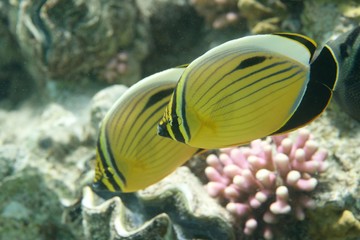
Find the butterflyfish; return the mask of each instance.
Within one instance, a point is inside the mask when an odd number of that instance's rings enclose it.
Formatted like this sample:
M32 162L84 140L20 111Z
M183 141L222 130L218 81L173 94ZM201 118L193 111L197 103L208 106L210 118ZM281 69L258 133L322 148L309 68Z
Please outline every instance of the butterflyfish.
M311 39L303 35L290 33L281 33L249 36L229 41L210 50L190 63L181 76L163 116L158 125L158 135L188 144L193 147L211 149L244 144L256 139L271 135L287 132L302 126L313 120L320 115L329 103L338 75L338 65L332 49L326 45L319 51L317 44Z
M158 122L161 118L163 113L177 82L186 67L182 66L177 68L172 68L150 76L140 81L129 88L114 104L107 113L101 123L97 145L96 157L95 178L92 188L96 191L105 190L127 192L133 192L146 187L157 182L172 172L179 166L192 157L198 150L187 145L161 137L156 134L156 127Z
M360 121L360 26L359 26L341 35L337 38L327 43L334 52L339 63L339 77L336 86L334 90L334 99L336 103L340 106L342 110L358 121Z

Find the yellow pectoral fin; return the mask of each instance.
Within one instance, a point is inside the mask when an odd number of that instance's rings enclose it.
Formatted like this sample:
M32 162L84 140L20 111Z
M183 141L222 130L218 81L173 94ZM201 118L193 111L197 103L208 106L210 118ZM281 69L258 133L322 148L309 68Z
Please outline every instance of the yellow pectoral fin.
M191 110L187 112L186 116L186 120L185 124L188 124L189 130L190 135L188 141L186 141L187 144L191 146L206 146L208 141L207 135L208 137L213 136L217 134L217 130L216 123L208 116L201 116L195 111Z

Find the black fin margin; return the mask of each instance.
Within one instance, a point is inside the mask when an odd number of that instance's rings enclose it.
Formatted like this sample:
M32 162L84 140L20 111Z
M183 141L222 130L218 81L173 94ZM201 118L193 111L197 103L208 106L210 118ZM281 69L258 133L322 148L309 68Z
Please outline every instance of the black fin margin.
M321 51L319 55L311 65L310 68L310 79L303 97L298 107L286 124L272 134L278 134L288 132L305 125L309 123L319 116L324 111L331 99L334 87L338 77L338 63L333 53L329 47L325 46Z

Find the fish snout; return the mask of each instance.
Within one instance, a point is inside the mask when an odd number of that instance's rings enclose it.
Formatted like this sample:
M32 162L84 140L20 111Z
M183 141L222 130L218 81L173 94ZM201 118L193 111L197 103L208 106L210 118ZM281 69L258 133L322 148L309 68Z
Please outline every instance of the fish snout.
M171 140L171 137L167 129L166 124L165 122L162 122L158 124L157 129L157 134L162 137L170 138Z
M90 186L92 190L96 193L100 193L105 191L109 191L105 184L101 181L96 181L95 183L95 181L90 185L92 186Z

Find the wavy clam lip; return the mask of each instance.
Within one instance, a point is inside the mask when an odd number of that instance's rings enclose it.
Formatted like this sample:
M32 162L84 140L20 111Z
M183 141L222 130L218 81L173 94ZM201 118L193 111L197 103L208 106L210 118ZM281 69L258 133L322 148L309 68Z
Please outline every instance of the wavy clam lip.
M190 171L187 167L181 167L173 173L159 182L143 190L133 193L108 192L104 191L97 192L86 186L83 191L82 206L82 212L84 221L85 235L90 238L95 234L99 236L114 236L106 239L175 239L179 240L188 239L225 239L234 240L234 235L231 224L232 218L226 210L218 205L216 201L207 194L201 183ZM101 184L93 187L101 187ZM103 196L99 194L106 194L106 197Z

